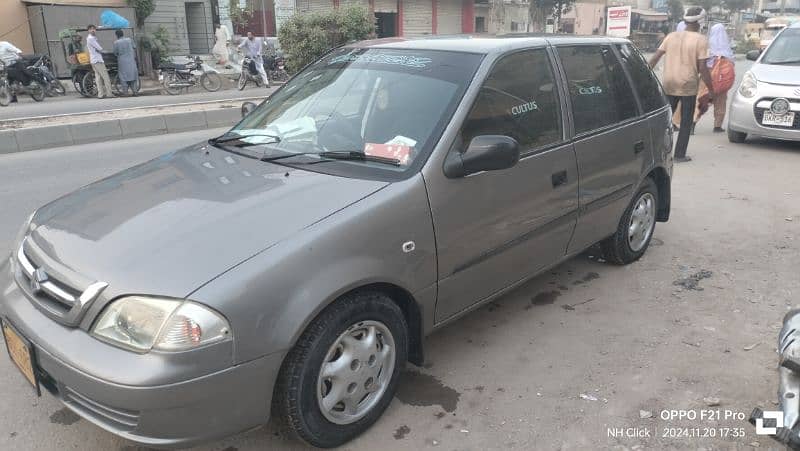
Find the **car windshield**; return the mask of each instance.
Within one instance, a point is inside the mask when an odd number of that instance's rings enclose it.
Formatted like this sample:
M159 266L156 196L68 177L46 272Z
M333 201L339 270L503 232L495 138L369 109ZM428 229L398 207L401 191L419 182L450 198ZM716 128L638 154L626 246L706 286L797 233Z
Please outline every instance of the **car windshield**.
M785 64L800 65L800 28L790 28L784 30L775 40L767 50L760 63L766 64Z
M423 162L437 141L459 102L482 59L481 55L455 52L365 48L342 48L334 51L307 68L245 118L232 132L245 137L240 140L251 145L251 150L263 150L264 159L280 156L282 164L313 164L313 170L337 172L355 176L384 171L403 172ZM332 159L317 155L326 152L357 152L373 158ZM385 164L388 159L399 164Z

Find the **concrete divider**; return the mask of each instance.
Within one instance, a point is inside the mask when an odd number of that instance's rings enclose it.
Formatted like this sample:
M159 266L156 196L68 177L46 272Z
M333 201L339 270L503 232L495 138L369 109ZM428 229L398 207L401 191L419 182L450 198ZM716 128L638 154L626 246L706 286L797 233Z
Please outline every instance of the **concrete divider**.
M240 108L221 108L211 110L170 113L166 112L162 114L106 120L102 120L100 113L98 120L78 124L32 127L9 130L0 130L0 154L10 153L94 142L180 132L203 129L210 129L235 125L241 118Z

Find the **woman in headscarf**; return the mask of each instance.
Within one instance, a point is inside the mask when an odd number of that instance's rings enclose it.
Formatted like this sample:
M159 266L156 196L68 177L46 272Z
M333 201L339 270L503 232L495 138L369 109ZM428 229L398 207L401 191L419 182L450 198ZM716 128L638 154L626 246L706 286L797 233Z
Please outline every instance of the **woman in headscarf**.
M124 37L123 30L117 29L115 32L117 39L114 43L113 47L114 53L117 57L118 69L118 77L124 90L123 94L127 95L129 87L134 97L138 95L135 84L138 79L138 70L135 57L135 46L133 42L130 38Z
M709 104L713 104L714 112L714 132L724 132L722 125L725 116L727 95L735 80L734 63L734 55L727 32L723 24L716 24L711 27L709 35L709 56L707 63L712 75L713 84L712 88L714 93L712 102L708 98L709 88L701 82L698 92L694 121L696 124L699 119L709 108Z

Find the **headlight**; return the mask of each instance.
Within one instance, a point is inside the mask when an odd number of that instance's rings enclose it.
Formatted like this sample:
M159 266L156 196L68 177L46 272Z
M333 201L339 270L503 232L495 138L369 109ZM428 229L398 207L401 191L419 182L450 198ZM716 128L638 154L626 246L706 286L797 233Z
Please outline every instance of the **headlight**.
M228 322L218 313L206 307L190 301L140 296L129 296L115 301L105 309L93 327L91 333L100 339L125 348L139 352L146 352L152 349L164 351L182 351L224 340L231 334Z
M746 98L752 98L756 94L757 88L758 83L756 78L748 71L744 75L741 83L739 89L739 93Z
M35 226L32 225L31 222L36 212L34 210L23 224L21 228L15 237L14 241L11 243L14 247L12 251L16 252L17 248L22 240L31 230L35 229Z

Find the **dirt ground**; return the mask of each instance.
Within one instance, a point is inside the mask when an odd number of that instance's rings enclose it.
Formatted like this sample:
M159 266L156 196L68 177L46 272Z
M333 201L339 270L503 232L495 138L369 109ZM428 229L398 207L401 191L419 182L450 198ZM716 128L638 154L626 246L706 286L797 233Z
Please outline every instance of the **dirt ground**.
M671 221L657 224L653 245L641 261L626 267L612 266L587 253L569 261L429 337L426 343L427 363L424 368L408 367L398 395L382 418L367 433L342 448L348 450L407 450L430 449L460 450L721 449L779 449L770 438L758 436L745 419L756 405L773 410L777 383L775 344L783 313L800 302L800 251L800 145L759 140L743 145L730 145L723 134L713 134L706 118L691 139L689 153L695 161L675 166ZM73 449L134 451L140 449L77 418L48 394L39 400L26 391L6 358L0 358L1 389L9 392L0 407L0 449L27 450ZM269 426L196 449L222 451L304 448L300 444L280 436ZM28 170L51 163L42 153ZM698 418L669 419L681 412ZM8 158L34 158L33 154Z

